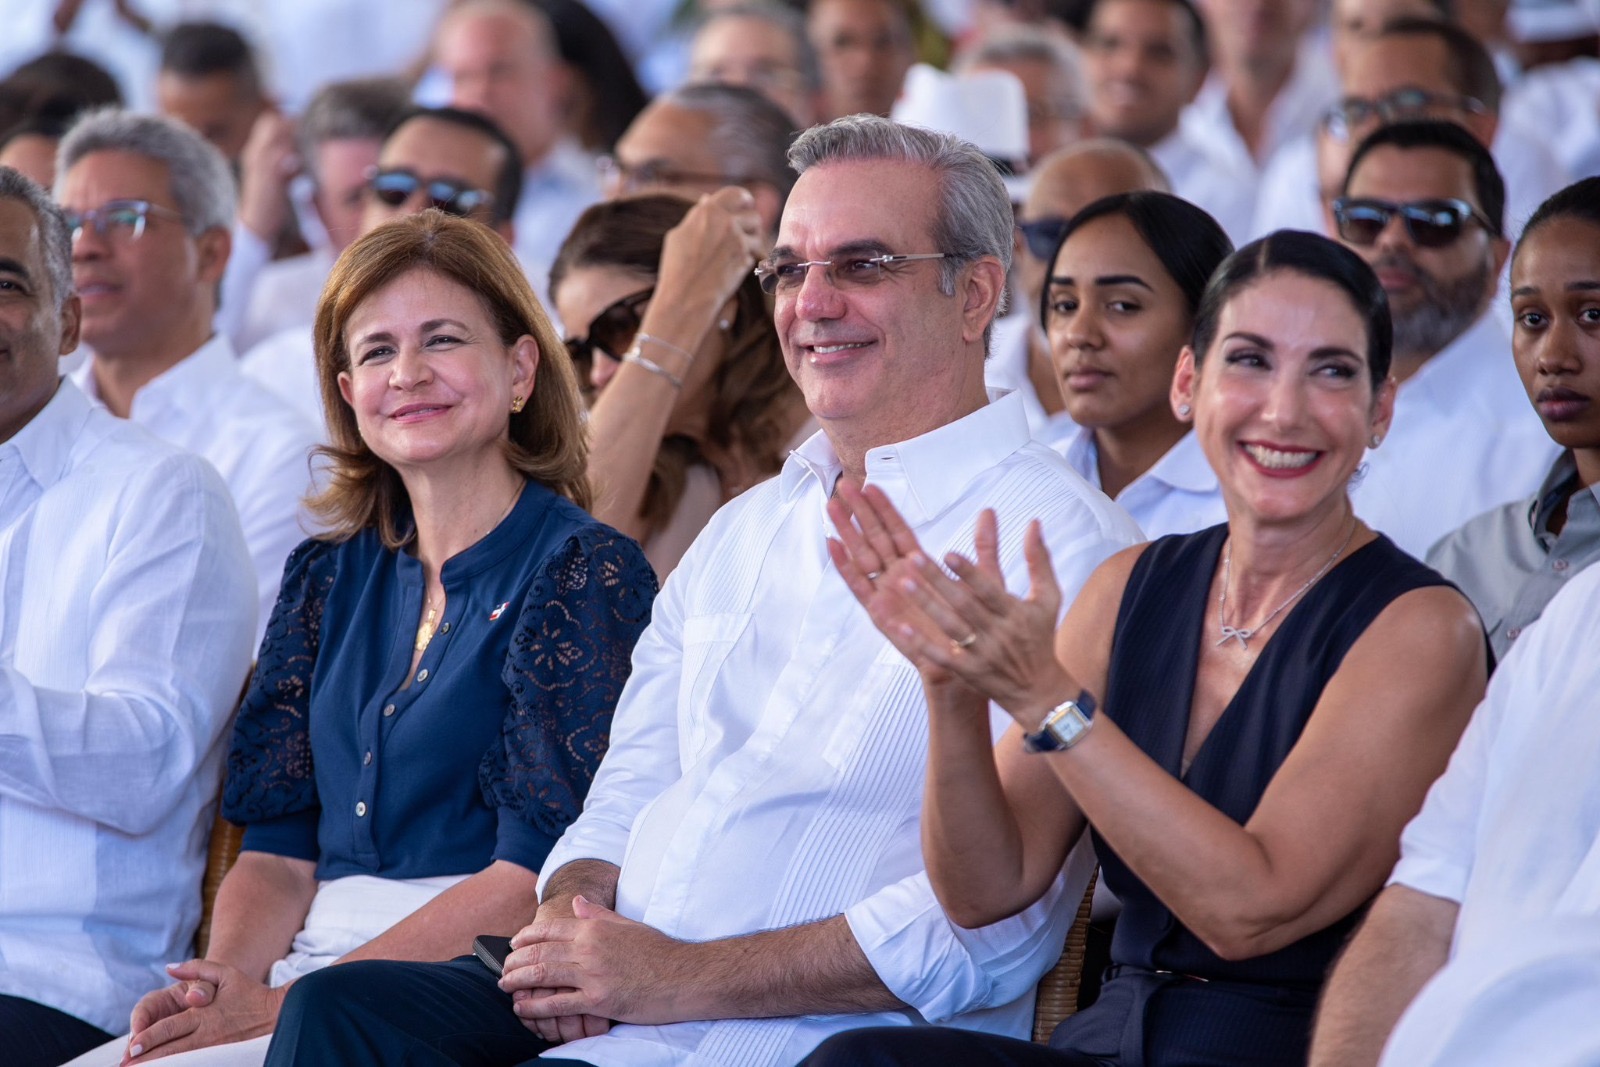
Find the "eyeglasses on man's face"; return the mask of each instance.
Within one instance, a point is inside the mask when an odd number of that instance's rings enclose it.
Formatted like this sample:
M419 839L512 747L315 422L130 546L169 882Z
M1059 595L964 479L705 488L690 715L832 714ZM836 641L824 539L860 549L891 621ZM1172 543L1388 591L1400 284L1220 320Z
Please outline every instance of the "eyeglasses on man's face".
M1374 244L1394 217L1399 216L1411 241L1420 248L1440 248L1452 244L1463 235L1468 221L1476 221L1491 235L1497 230L1483 213L1464 200L1452 198L1425 199L1398 203L1382 199L1345 196L1333 201L1333 211L1340 237L1351 245L1366 247Z
M82 212L65 211L64 214L71 240L76 241L87 226L102 240L130 242L142 237L150 217L166 218L182 223L184 219L180 212L143 200L111 200L97 208Z
M1440 94L1416 88L1402 88L1375 99L1348 97L1329 110L1323 117L1323 125L1330 135L1338 140L1349 140L1353 131L1372 123L1383 124L1423 118L1441 109L1476 115L1487 113L1486 106L1478 99L1468 96Z
M662 161L649 161L636 165L626 163L612 156L601 156L596 163L602 187L612 193L631 194L648 188L690 185L721 186L746 184L753 179L731 174L718 174L680 170Z
M405 204L420 190L424 191L430 206L459 217L470 217L493 202L493 194L460 181L445 178L425 179L409 170L401 168L373 169L368 174L368 189L373 197L386 206L397 208Z
M843 257L829 260L807 261L777 261L761 264L754 272L766 294L792 294L800 289L810 268L820 267L836 288L871 286L883 281L897 265L910 262L951 258L949 253L926 253L922 254L884 254L873 256Z

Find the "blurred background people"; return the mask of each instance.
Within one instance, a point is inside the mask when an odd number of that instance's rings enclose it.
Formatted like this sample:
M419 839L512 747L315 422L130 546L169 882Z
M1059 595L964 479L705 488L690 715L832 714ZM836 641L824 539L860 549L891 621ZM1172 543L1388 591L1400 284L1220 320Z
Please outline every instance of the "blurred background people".
M899 94L907 71L917 58L913 22L914 3L909 0L810 0L806 7L807 31L821 66L824 94L823 119L861 113L887 116Z
M688 78L690 82L714 82L751 88L777 104L790 116L797 130L809 127L821 119L824 105L822 79L817 53L807 35L804 17L792 8L773 0L766 2L742 2L713 10L698 27L691 42Z
M184 22L164 34L156 86L157 101L161 112L184 122L215 146L237 173L246 141L257 118L271 106L254 51L241 33L229 26L211 22Z
M580 370L586 370L595 398L589 414L590 474L596 490L595 516L639 540L657 573L665 578L715 511L739 493L777 472L791 449L816 429L787 370L763 293L751 269L769 246L751 195L729 187L690 203L667 195L638 195L589 208L564 244L552 275L552 292Z
M1053 151L1069 146L1088 135L1088 92L1077 48L1062 34L1044 33L1033 27L1005 26L991 31L963 53L953 68L959 73L1002 71L1016 77L1023 87L1027 110L1028 149L1026 162L1030 170Z
M618 142L614 156L600 160L605 193L609 199L653 191L694 198L727 185L740 185L752 195L766 235L774 236L782 208L796 177L786 158L795 134L792 119L777 105L752 88L708 83L688 85L661 95L645 108Z

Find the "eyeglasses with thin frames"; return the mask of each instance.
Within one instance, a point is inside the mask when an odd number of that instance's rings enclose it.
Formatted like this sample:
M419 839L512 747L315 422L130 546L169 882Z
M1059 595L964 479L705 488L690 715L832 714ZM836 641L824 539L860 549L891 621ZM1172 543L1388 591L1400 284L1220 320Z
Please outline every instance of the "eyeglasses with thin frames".
M754 180L743 176L674 170L670 165L659 161L649 161L636 165L626 163L612 156L602 156L595 162L603 189L634 193L646 188L682 185L700 185L715 186L742 185Z
M1466 201L1454 198L1427 199L1405 202L1346 196L1333 201L1333 211L1340 237L1350 244L1362 247L1374 245L1393 217L1399 214L1410 240L1421 248L1439 248L1449 246L1461 237L1469 220L1478 222L1490 235L1498 231L1483 213Z
M825 274L836 288L871 286L882 281L894 265L909 262L952 258L951 254L942 252L915 254L883 254L874 256L843 257L832 260L766 263L757 267L754 272L766 294L790 294L799 290L809 269L813 267L825 268Z
M168 218L181 223L185 221L180 212L145 200L111 200L97 208L82 212L64 211L70 239L76 241L87 226L100 238L109 241L135 241L141 237L151 216Z

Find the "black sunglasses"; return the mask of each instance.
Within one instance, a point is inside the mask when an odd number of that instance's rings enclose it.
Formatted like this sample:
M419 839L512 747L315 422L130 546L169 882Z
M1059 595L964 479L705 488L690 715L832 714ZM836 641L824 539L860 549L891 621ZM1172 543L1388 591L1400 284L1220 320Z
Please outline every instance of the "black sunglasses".
M424 190L432 206L452 215L468 218L494 200L491 193L451 179L426 180L405 169L373 170L368 174L368 186L374 197L387 206L398 207L404 204L420 189Z
M568 338L565 342L569 353L575 363L586 367L592 362L593 354L597 351L616 361L620 361L637 334L641 323L640 309L653 297L653 287L623 297L601 310L589 324L587 337Z
M1428 199L1400 203L1374 198L1340 197L1333 202L1333 211L1340 237L1350 244L1365 247L1375 243L1392 218L1399 215L1411 240L1419 247L1438 248L1447 246L1460 238L1468 221L1477 221L1491 235L1498 231L1479 210L1463 200L1452 198Z
M1024 237L1027 248L1034 257L1046 263L1050 260L1065 234L1069 219L1057 216L1047 216L1027 222L1017 224Z

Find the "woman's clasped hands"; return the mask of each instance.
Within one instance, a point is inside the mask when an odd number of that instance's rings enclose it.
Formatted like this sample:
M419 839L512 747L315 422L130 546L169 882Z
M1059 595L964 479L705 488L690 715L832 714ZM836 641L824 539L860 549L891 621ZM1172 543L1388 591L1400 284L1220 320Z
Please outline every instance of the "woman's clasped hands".
M827 507L839 536L828 540L829 555L850 589L883 634L916 666L929 687L963 686L1000 705L1026 730L1035 730L1049 708L1079 689L1054 655L1053 643L1062 597L1038 520L1029 523L1023 546L1030 584L1024 597L1009 593L999 561L999 529L993 510L981 511L975 529L975 561L953 552L945 555L942 568L923 551L911 529L880 488L869 485L860 489L842 480Z

